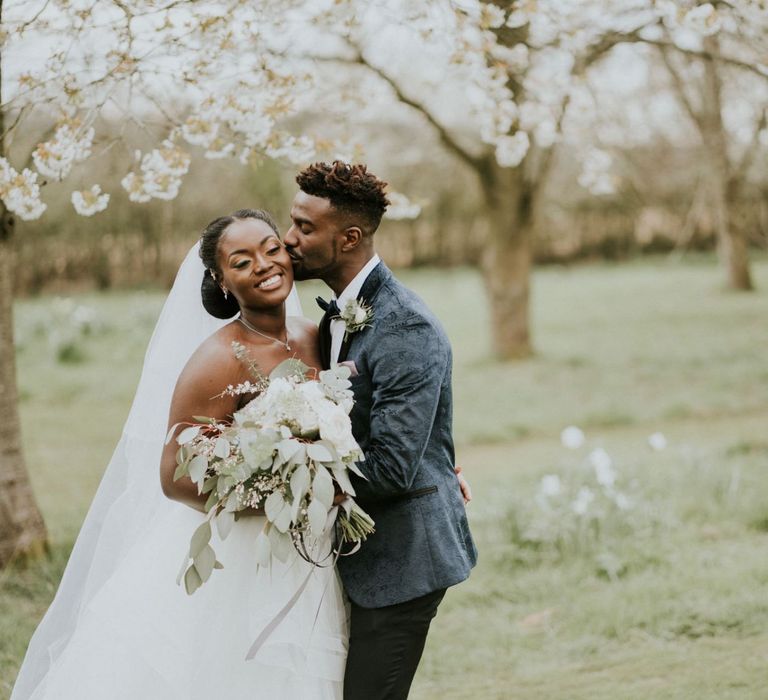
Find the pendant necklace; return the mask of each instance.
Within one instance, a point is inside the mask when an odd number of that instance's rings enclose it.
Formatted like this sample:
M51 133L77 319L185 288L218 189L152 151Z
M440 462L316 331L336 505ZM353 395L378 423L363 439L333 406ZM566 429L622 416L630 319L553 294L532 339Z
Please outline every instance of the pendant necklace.
M286 327L286 340L284 341L264 333L256 328L240 315L237 320L249 330L267 339L284 346L287 352L291 352L292 349L288 341L288 333Z

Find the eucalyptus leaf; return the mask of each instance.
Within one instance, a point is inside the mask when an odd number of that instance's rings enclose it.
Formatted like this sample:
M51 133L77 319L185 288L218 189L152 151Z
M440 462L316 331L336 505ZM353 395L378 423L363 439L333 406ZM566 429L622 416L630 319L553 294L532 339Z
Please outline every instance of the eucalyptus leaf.
M327 469L322 465L317 465L316 473L312 485L312 492L314 500L318 500L328 509L332 507L335 494L333 481Z
M258 536L255 543L255 555L258 566L267 566L270 562L272 550L270 538L263 530Z
M286 506L285 500L279 491L273 491L267 498L264 505L264 508L266 516L270 521L274 522Z
M192 441L199 433L201 429L200 426L189 426L180 432L176 439L177 443L181 445L185 444Z
M214 565L214 569L219 570L223 569L224 567L222 563L217 560Z
M293 542L290 535L281 533L274 527L269 530L268 536L270 541L272 554L279 560L285 563L288 559L294 549Z
M332 528L335 523L338 516L339 510L339 506L333 506L328 512L326 520L323 531L328 531Z
M356 462L350 462L345 465L347 469L351 471L363 479L368 480L368 479L364 474L358 467Z
M181 423L176 423L170 427L166 435L166 437L164 441L164 444L169 444L172 438L174 433L180 424Z
M187 462L189 458L189 449L185 446L180 446L176 453L176 460L177 464L182 464Z
M294 499L303 497L309 487L311 478L311 473L309 468L305 464L301 464L296 468L291 476L290 482L290 486Z
M210 523L207 519L196 529L192 536L190 544L189 557L194 559L204 547L208 545L211 537L211 528Z
M318 442L309 444L306 447L308 457L313 460L319 462L331 462L336 461L334 457L325 445Z
M276 366L272 371L269 376L270 381L279 378L296 378L302 381L310 369L308 365L295 358L289 358Z
M236 491L231 491L227 497L226 501L224 505L224 509L229 512L233 512L240 509L240 500L238 495Z
M192 416L193 420L199 423L202 423L212 425L216 423L216 419L210 417L204 416Z
M174 472L173 480L176 481L186 475L187 471L186 465L182 463L177 466Z
M191 565L187 570L184 577L185 588L187 593L191 595L201 586L203 582L194 565Z
M281 532L287 532L290 527L292 519L291 517L292 513L289 505L285 503L285 507L280 512L273 522L274 526Z
M300 464L305 464L307 460L306 445L303 443L298 443L299 447L296 452L292 457L290 461L291 464L299 465Z
M202 455L195 455L189 463L187 469L191 480L197 484L201 484L204 478L208 465L208 459Z
M204 509L207 514L211 509L218 503L220 499L216 491L215 490L210 493L208 498L204 506Z
M215 489L217 485L219 477L217 476L213 476L207 479L206 479L202 487L201 492L203 494L208 493Z
M194 559L194 566L202 582L206 581L209 579L214 567L216 560L215 553L213 549L210 545L206 545L198 554Z
M235 521L234 513L224 510L216 516L216 524L218 533L221 540L225 540L231 531Z
M302 447L302 443L294 439L282 439L277 445L277 449L282 462L289 462Z
M216 439L214 445L214 449L213 451L214 455L222 459L224 459L228 457L230 453L230 444L228 440L224 437L220 437Z
M345 468L334 466L333 469L333 474L340 487L343 492L353 496L355 495L355 491L352 485L347 472Z
M309 504L307 514L310 527L314 535L317 536L321 535L324 530L325 525L328 514L328 510L319 499L314 498Z

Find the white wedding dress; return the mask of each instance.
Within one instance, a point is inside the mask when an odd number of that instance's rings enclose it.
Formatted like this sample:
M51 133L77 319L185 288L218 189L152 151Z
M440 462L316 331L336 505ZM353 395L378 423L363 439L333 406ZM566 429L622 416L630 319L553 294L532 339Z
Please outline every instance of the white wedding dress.
M336 567L315 568L295 554L286 564L276 561L268 568L256 566L253 544L264 523L263 517L251 516L239 519L224 542L214 534L212 544L223 567L191 596L175 582L194 530L204 517L202 513L164 498L160 489L159 464L171 395L178 375L194 349L224 322L206 315L198 298L203 269L194 247L182 265L150 343L139 387L123 434L82 527L56 597L32 639L10 700L277 700L341 700L348 639L347 611ZM304 591L250 661L245 658L250 646L307 581Z

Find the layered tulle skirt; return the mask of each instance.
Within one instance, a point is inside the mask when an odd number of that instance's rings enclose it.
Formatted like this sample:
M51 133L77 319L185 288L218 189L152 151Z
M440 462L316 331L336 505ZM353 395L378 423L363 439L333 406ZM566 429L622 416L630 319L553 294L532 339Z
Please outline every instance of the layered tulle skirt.
M253 543L264 524L264 517L250 516L239 520L223 543L214 536L212 543L223 569L214 571L210 579L190 597L176 581L190 537L204 516L186 507L170 502L148 529L150 535L135 546L103 588L81 612L74 634L33 696L34 700L212 700L337 700L341 698L348 637L347 611L335 567L316 568L294 554L286 564L275 560L269 568L256 566ZM245 658L253 642L310 577L295 604L250 661Z

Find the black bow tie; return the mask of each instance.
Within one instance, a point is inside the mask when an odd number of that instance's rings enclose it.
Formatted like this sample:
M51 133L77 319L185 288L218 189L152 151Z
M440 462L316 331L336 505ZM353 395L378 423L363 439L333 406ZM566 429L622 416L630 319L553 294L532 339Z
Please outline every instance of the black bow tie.
M325 316L330 319L339 318L340 316L340 310L335 299L328 301L325 300L321 297L317 297L316 301L319 307L325 312Z

